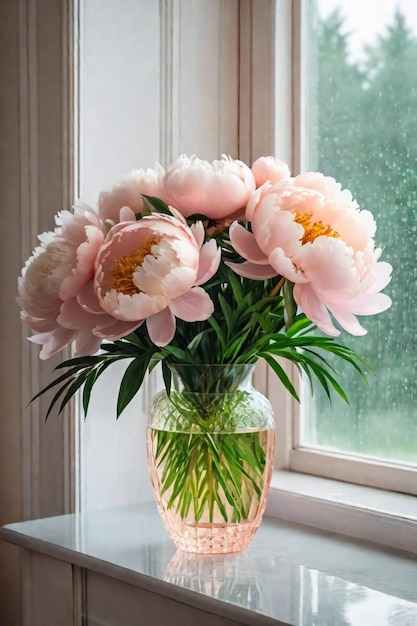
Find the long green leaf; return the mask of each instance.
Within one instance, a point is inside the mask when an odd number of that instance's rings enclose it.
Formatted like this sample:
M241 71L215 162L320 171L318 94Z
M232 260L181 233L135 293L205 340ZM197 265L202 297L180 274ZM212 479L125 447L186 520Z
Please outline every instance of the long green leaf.
M32 402L49 390L60 383L66 379L71 379L74 374L79 371L80 367L73 367L73 368L66 372L56 379L54 380L48 385L39 392L32 398L30 402Z
M149 361L149 355L146 357L138 357L132 361L127 368L120 384L117 402L117 420L123 411L138 391L142 384Z
M45 423L48 418L53 408L67 387L71 384L72 380L71 378L64 383L54 396L51 401L45 417Z
M86 419L89 406L92 389L98 379L107 368L112 365L113 361L107 360L97 367L95 371L88 376L84 385L82 401L83 405L83 410ZM89 380L91 375L91 381Z
M286 373L277 361L270 355L266 353L261 353L260 355L270 366L277 375L285 387L297 401L299 401L299 397L290 379Z
M223 352L226 351L227 347L226 339L221 328L220 327L216 319L212 316L207 320L212 327L216 333L217 336L220 342L222 349Z
M59 409L59 413L61 413L64 407L80 388L84 383L89 373L88 369L80 372L77 377L73 380L72 384L68 387L67 391L62 401Z

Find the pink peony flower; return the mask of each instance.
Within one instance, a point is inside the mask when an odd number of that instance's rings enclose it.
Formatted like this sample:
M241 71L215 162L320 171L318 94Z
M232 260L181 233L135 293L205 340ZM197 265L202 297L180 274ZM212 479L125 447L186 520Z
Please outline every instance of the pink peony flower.
M334 325L329 312L345 330L354 335L362 335L367 332L358 322L356 315L372 315L386 310L392 303L387 295L379 293L389 282L392 268L387 262L378 262L382 251L375 248L373 237L376 229L372 213L360 210L348 190L342 190L340 185L334 179L318 173L310 172L291 180L272 185L266 185L257 191L248 206L252 229L252 234L235 222L230 229L231 241L237 252L248 260L242 264L230 264L237 273L243 276L261 279L281 275L294 283L294 298L306 315L322 330L329 335L336 336L341 333Z
M257 189L266 182L274 184L290 177L290 171L288 165L284 162L271 156L266 157L260 157L252 164L252 172L255 178Z
M124 207L129 207L135 214L143 212L144 202L142 195L156 196L164 200L165 195L162 184L162 180L165 173L164 168L157 162L154 170L149 168L146 171L142 169L132 171L123 177L108 190L100 193L98 204L100 217L104 221L108 220L113 223L118 223L120 215L120 210Z
M201 214L213 220L220 220L244 208L255 188L255 179L250 169L242 161L225 158L210 163L194 156L190 157L182 155L166 172L163 182L165 190L171 204L186 217L195 214Z
M152 214L136 222L121 223L111 229L98 257L98 265L95 280L95 289L101 307L112 316L124 322L134 322L139 326L145 319L151 340L158 346L168 345L175 333L175 317L190 322L207 319L213 312L213 303L207 293L199 286L212 277L217 270L220 262L220 252L214 240L204 244L204 229L202 223L198 222L189 228L181 214L174 210L175 215Z
M91 285L95 269L95 258L104 240L103 224L95 212L85 204L74 207L74 212L64 211L58 214L56 218L57 226L53 232L42 233L39 237L41 245L35 249L33 256L27 262L18 281L19 296L17 300L22 309L21 314L22 321L33 333L32 342L42 345L40 359L46 359L62 349L75 339L77 356L96 352L102 340L93 334L94 329L110 323L108 315L98 308L93 314L79 303L78 296ZM121 335L126 333L126 326ZM114 326L116 320L111 320Z

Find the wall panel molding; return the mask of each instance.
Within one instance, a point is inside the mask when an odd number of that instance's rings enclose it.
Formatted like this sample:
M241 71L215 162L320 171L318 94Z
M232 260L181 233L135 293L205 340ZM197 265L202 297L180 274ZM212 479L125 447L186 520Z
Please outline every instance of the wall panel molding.
M27 341L27 332L21 327L18 306L15 301L17 293L17 278L24 263L34 249L38 232L54 229L53 215L70 203L73 196L72 112L71 108L72 68L69 62L73 52L72 1L19 0L0 3L0 69L2 74L0 105L0 189L3 224L0 234L0 248L2 305L0 313L0 327L2 350L0 356L0 476L0 524L26 519L70 512L74 506L73 487L73 421L69 414L43 422L50 396L28 406L31 397L50 381L52 369L58 360L38 361L39 348ZM20 593L25 587L19 552L9 546L0 545L0 623L15 626L21 626Z
M179 73L178 60L181 43L179 26L180 18L181 0L160 0L160 123L160 162L165 168L175 159L179 152L179 111L178 107Z
M291 164L293 136L291 106L293 87L292 69L290 61L292 57L293 34L290 26L292 22L293 0L239 0L239 157L249 164L262 155L273 155ZM275 60L289 59L285 65Z

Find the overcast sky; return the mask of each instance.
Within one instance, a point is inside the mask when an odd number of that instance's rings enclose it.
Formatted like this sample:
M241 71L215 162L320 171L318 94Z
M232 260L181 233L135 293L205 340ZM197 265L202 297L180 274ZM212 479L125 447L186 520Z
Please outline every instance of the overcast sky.
M374 43L378 34L385 34L387 25L392 24L392 18L396 8L399 7L402 12L406 17L407 24L417 36L417 0L318 0L318 4L321 15L326 16L338 6L346 19L346 31L351 32L350 42L352 58L361 58L361 53L364 43Z

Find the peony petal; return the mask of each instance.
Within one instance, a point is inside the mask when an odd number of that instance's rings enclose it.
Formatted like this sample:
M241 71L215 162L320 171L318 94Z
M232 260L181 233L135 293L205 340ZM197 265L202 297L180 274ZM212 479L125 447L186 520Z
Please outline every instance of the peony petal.
M149 317L146 321L147 328L150 338L155 345L162 347L167 345L173 338L175 334L176 324L174 316L168 307L156 314Z
M101 344L101 339L93 335L89 329L81 329L77 334L75 341L75 357L89 355L96 353L99 349Z
M71 299L64 301L61 307L60 312L57 318L57 322L64 328L77 330L87 326L91 333L91 330L96 321L96 315L88 312L80 306L76 298L71 298Z
M322 331L331 336L336 336L340 335L340 331L336 329L326 308L314 292L310 284L297 284L294 286L293 295L295 300L307 317L321 329Z
M144 204L142 194L164 198L161 182L165 170L159 164L155 164L155 170L150 169L144 170L134 170L124 176L109 189L100 193L98 204L100 217L104 220L108 220L114 223L118 222L120 214L120 210L124 207L129 207L135 213L139 213L143 211Z
M234 248L242 257L251 262L259 264L268 265L268 258L258 245L253 234L240 224L238 222L234 222L230 227L229 232L231 242Z
M214 310L214 305L210 297L204 289L200 287L194 287L185 294L171 301L169 308L175 316L187 322L202 321L208 319L212 314Z
M94 285L92 280L88 282L78 294L77 297L78 302L83 309L88 312L97 314L104 313L104 312L100 305L94 290Z
M148 255L142 266L137 268L133 275L133 281L140 291L144 292L149 296L164 296L167 300L164 306L168 305L168 300L178 296L188 291L194 285L197 274L197 270L184 264L174 267L168 263L164 267L163 258L156 259ZM152 311L153 314L158 311Z
M268 257L272 267L277 271L277 273L283 276L292 282L298 284L303 284L308 282L307 278L303 274L301 271L297 270L292 261L285 255L284 251L280 248L275 248Z
M217 271L220 264L221 256L221 249L217 246L216 241L213 239L202 246L199 259L199 264L197 278L194 284L199 285L203 284L213 276Z
M33 332L40 333L44 333L48 332L53 331L56 326L56 321L55 317L51 318L35 318L29 315L28 315L26 311L21 311L20 316L22 324Z
M87 240L80 244L77 249L77 263L75 268L73 269L72 274L63 280L59 293L59 297L63 300L71 298L77 295L84 285L87 282L93 278L95 269L95 260L100 248L104 242L104 235L102 231L94 226L90 225L85 227L85 234Z
M203 224L200 220L191 225L190 228L196 241L197 245L199 249L203 246L205 236L205 232Z
M252 221L252 229L258 244L267 256L276 248L282 248L285 252L286 256L290 258L298 254L302 246L300 240L304 234L304 230L302 226L294 221L294 216L291 211L282 210L280 207L280 196L274 193L265 197L258 207Z
M257 280L263 280L276 277L277 273L273 267L269 265L259 265L248 261L243 263L234 263L225 261L225 265L231 268L234 272L240 276Z
M358 336L362 336L366 334L367 330L363 328L357 319L353 314L346 310L342 310L334 308L330 308L331 312L340 325L348 332L353 335Z
M143 324L143 320L133 323L120 321L106 315L100 322L93 330L94 335L102 339L106 339L112 341L119 339L129 334L134 331Z
M120 294L114 289L105 294L102 301L105 309L108 313L117 319L122 321L131 322L143 320L163 310L169 304L169 299L164 296L150 296L142 292L132 295Z
M125 206L120 209L119 218L119 222L135 222L136 220L136 215L134 211L129 207Z
M305 244L297 258L297 262L303 270L304 274L310 282L314 284L315 292L328 295L333 292L330 298L334 297L333 293L341 293L344 300L357 294L360 287L355 266L352 249L347 247L343 240L330 237L320 236L312 243Z
M252 171L254 175L257 187L259 187L267 181L274 184L290 177L290 171L288 165L284 162L271 156L260 157L252 164Z
M374 282L372 286L372 292L375 293L380 291L386 287L390 283L392 276L391 276L393 268L389 263L385 262L377 262L375 269L376 274Z
M47 333L42 333L36 334L29 338L29 341L43 346L39 356L40 359L45 360L58 352L70 343L76 335L76 331L67 329L57 326L54 331Z
M346 309L356 315L372 315L377 314L386 310L391 307L392 301L388 295L380 293L373 293L359 296L350 302L346 302Z
M163 183L171 204L175 206L185 217L195 214L202 214L211 219L216 220L224 218L243 208L247 203L251 194L255 189L255 179L250 169L241 161L227 158L216 160L211 163L201 160L194 156L190 158L182 154L170 167L164 176Z

